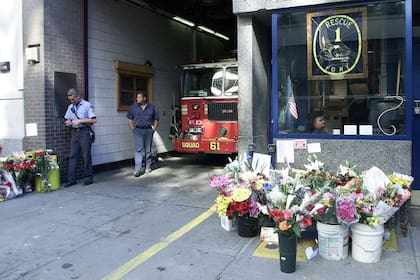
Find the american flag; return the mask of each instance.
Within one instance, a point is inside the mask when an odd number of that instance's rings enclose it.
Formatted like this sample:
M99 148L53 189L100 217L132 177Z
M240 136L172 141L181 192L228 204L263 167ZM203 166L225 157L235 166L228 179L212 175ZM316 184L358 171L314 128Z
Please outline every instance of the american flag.
M298 113L296 103L294 97L293 90L291 90L291 94L288 99L289 114L295 119L297 120L298 118Z

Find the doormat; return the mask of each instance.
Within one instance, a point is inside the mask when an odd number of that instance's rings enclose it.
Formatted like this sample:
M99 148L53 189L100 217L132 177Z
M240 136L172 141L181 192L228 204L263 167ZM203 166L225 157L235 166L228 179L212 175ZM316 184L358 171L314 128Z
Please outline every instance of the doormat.
M256 249L253 254L253 256L258 257L266 258L279 259L279 252L278 243L275 242L261 241L257 248ZM309 247L315 248L317 243L313 240L309 239L300 239L298 242L297 249L297 253L296 258L297 262L303 262L307 264L308 260L305 253L305 249Z

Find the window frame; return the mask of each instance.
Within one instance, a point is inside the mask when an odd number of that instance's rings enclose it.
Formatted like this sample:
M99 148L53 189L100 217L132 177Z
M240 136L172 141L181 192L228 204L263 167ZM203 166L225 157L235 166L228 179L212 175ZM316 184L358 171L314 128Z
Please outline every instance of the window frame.
M136 103L136 96L140 91L135 89L135 83L136 79L145 79L147 84L147 88L146 93L148 101L153 102L153 84L154 68L151 66L146 66L139 64L130 63L121 61L115 61L116 81L116 89L117 111L127 111L132 104L129 105L121 104L122 99L121 96L121 76L132 78L133 80L132 103ZM124 91L127 92L127 90Z
M362 140L366 139L373 140L411 140L412 136L411 126L413 117L410 113L413 111L412 76L412 63L405 63L406 86L405 103L405 113L406 117L405 122L406 125L405 134L401 135L349 135L339 134L341 135L325 134L295 133L279 133L278 130L278 97L277 93L279 84L278 77L278 26L278 16L284 13L299 12L306 12L308 13L330 9L346 9L346 8L366 6L370 4L369 2L383 3L396 2L398 1L366 1L368 2L348 5L327 5L309 10L305 7L288 9L272 14L271 20L272 54L272 64L271 111L271 122L270 133L272 139L285 139L289 138L298 139L302 138L309 139L358 139ZM405 52L406 56L405 59L407 62L412 61L412 15L411 0L405 0Z

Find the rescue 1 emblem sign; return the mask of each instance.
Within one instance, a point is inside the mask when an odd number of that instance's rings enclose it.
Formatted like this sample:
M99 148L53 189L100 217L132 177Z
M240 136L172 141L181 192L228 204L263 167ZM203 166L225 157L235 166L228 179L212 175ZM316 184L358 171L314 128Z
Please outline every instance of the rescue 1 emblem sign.
M354 9L339 10L329 13L320 12L307 14L307 18L308 40L307 44L308 52L308 78L314 80L345 78L362 78L367 76L367 56L366 33L366 8L352 8Z

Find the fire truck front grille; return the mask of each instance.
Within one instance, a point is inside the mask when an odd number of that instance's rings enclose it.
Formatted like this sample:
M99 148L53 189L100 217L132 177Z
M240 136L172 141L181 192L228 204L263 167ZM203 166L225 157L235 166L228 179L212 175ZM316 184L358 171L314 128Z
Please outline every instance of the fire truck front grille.
M237 102L227 102L225 103L209 103L208 106L208 117L209 121L237 121L238 119L238 115Z

